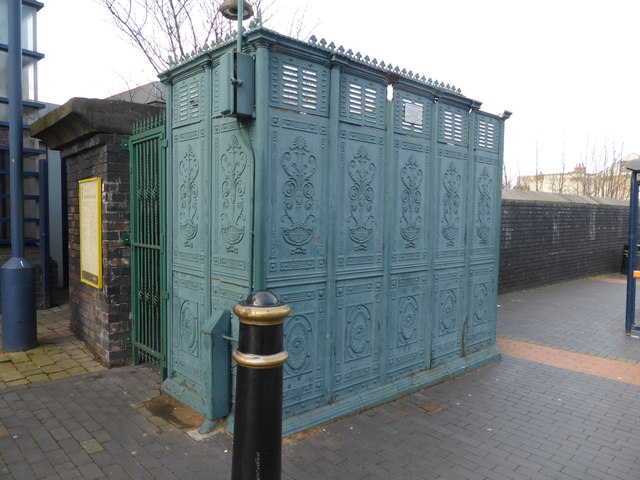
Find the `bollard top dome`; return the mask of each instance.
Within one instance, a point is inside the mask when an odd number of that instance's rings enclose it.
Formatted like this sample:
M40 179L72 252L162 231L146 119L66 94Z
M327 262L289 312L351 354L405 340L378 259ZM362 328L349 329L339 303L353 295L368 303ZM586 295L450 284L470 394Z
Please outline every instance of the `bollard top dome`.
M258 307L269 307L281 305L281 303L275 295L268 291L263 290L259 291L256 291L250 294L247 298L244 303L249 306Z
M286 304L278 300L276 296L270 292L266 291L257 291L250 294L245 301L236 304L233 309L234 313L238 316L241 323L264 326L281 324L286 316L290 313L290 307Z

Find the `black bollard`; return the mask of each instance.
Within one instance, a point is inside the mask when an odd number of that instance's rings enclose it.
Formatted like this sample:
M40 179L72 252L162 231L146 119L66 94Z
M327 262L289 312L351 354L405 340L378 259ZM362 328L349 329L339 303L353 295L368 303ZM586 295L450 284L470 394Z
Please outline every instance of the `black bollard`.
M280 302L273 294L267 291L258 291L251 294L245 301L235 305L233 310L240 320L238 348L232 355L237 364L233 449L232 460L232 480L279 480L281 475L283 367L289 355L283 350L283 321L290 311L289 306Z

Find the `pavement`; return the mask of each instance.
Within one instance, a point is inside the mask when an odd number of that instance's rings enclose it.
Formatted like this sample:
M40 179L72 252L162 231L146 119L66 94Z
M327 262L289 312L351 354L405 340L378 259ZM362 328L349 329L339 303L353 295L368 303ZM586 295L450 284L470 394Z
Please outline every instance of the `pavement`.
M499 296L498 344L504 354L502 360L478 370L391 402L284 439L282 479L327 479L534 480L555 479L580 480L640 480L640 339L624 335L625 282L620 274L579 280L535 290ZM151 407L159 392L158 375L150 367L138 366L82 373L64 368L70 377L36 382L25 373L23 384L0 384L0 478L9 480L38 479L230 479L232 437L223 432L199 441L188 433L190 429ZM0 353L0 365L17 364L11 355ZM69 316L63 307L53 317ZM53 344L65 352L64 342ZM38 322L58 321L39 317Z
M106 370L94 357L86 345L72 334L69 328L69 309L67 305L37 311L37 325L38 347L25 352L1 352L2 332L0 328L0 393L4 388L43 382Z

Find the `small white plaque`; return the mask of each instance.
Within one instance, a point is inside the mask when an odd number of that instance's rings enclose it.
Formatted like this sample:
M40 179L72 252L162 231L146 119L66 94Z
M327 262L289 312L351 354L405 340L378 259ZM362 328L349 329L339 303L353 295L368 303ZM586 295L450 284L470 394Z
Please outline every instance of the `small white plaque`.
M404 122L407 123L417 125L422 125L423 121L423 106L418 104L410 103L404 103Z

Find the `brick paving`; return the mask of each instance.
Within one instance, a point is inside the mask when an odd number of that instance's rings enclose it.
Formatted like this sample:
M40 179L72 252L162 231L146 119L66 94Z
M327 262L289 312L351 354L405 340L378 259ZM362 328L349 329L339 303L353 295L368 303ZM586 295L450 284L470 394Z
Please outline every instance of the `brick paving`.
M324 479L535 480L555 479L580 480L638 480L640 476L640 418L636 413L640 400L640 387L622 370L640 368L632 356L640 347L639 340L624 336L624 317L612 318L622 297L624 310L624 284L588 279L533 291L500 296L499 343L504 349L503 360L453 380L428 388L395 401L285 439L283 450L283 479ZM230 479L232 437L223 432L199 442L173 424L151 414L143 403L158 394L158 375L147 367L127 367L41 383L0 388L0 478L11 480L36 479ZM557 339L546 330L573 332L569 338ZM595 368L602 360L606 369L598 373ZM622 354L608 347L623 345ZM582 338L599 334L601 339ZM584 333L573 335L578 326ZM590 373L575 370L591 368Z
M107 370L94 357L84 343L73 336L69 328L69 305L65 305L45 310L37 310L37 329L38 347L25 352L3 352L2 347L2 334L0 328L0 389L4 388L65 378L97 371Z
M531 361L613 380L640 386L640 365L623 361L597 357L580 353L563 350L512 339L498 338L497 344L503 355L508 355Z

